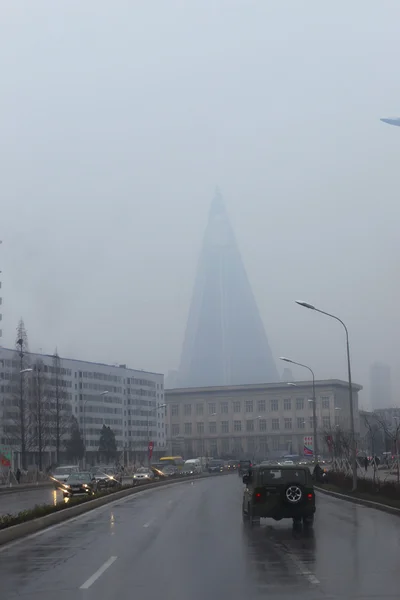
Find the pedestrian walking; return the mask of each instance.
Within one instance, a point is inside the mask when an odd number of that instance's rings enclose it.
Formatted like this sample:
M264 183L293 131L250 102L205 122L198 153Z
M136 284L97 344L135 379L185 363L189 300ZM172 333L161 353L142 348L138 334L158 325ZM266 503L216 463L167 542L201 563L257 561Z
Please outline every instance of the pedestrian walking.
M18 484L20 484L21 474L21 472L18 466L16 473L16 479Z
M365 472L367 472L369 463L368 457L366 455L364 459L364 464Z

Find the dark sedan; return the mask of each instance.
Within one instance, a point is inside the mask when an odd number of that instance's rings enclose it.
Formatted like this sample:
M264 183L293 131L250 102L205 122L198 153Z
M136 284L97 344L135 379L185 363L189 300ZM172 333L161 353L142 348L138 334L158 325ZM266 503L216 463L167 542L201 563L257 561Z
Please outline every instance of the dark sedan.
M98 468L94 471L93 476L96 480L98 490L105 489L115 488L121 486L122 482L121 476L115 469L111 468Z
M97 485L96 480L94 476L91 472L77 472L71 474L67 480L63 487L63 497L70 497L74 495L83 494L91 495L97 492Z
M208 472L210 473L214 473L223 472L224 470L224 461L220 460L211 460L208 465Z

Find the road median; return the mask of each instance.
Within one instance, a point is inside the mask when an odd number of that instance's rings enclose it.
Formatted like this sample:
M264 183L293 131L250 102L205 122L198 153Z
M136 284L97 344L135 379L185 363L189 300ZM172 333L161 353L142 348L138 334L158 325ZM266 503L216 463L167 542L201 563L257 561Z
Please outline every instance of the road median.
M400 516L400 508L391 504L382 503L371 499L357 492L349 492L345 493L335 486L327 484L323 487L315 485L315 490L329 496L346 501L354 503L395 515ZM388 499L381 499L387 501L391 501Z
M38 517L33 516L20 523L7 526L0 530L0 546L37 532L53 525L58 524L85 513L123 498L143 491L180 483L188 482L209 477L209 473L193 477L189 477L173 479L135 486L124 489L93 499L84 501L73 506L54 507L54 512ZM15 515L16 519L19 516Z

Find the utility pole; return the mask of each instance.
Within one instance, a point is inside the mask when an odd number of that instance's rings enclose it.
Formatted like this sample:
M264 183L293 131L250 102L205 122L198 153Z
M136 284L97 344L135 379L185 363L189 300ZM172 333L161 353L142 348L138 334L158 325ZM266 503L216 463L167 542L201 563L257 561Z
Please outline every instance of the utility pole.
M37 372L38 373L37 380L37 398L38 402L37 413L38 435L38 444L39 466L39 471L42 471L42 455L43 451L42 446L42 433L43 435L42 426L42 418L41 395L41 383L40 376L41 370L38 365Z

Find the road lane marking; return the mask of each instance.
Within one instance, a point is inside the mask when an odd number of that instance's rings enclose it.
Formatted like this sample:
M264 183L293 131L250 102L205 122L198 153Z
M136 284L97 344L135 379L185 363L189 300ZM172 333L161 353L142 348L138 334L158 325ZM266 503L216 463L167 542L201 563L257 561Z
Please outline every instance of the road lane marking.
M112 556L88 579L80 586L80 589L88 589L117 559L118 558L116 556Z
M182 481L172 487L168 486L144 490L131 495L128 495L123 498L116 499L109 503L95 508L87 512L68 519L62 522L46 527L46 528L9 542L4 544L0 545L0 553L1 553L13 547L44 535L49 534L60 528L67 526L71 526L74 522L82 520L89 520L93 519L100 514L107 511L111 508L119 503L124 504L135 499L146 496L150 493L157 493L164 492L167 490L183 487L188 482ZM205 482L209 480L205 478L200 481Z
M320 585L320 582L316 576L310 570L306 568L302 561L294 555L289 547L285 544L280 542L276 542L275 547L284 557L286 561L290 561L296 568L299 574L303 576L310 584L315 585Z
M155 518L152 519L148 522L143 525L144 528L148 528L155 520Z

